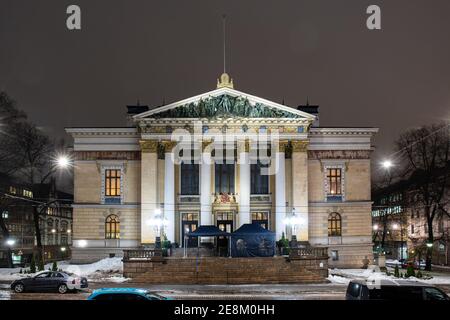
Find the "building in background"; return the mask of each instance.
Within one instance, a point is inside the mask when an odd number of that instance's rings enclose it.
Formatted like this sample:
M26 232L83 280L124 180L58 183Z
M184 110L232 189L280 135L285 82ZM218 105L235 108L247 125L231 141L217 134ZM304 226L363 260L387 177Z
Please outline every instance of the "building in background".
M13 264L23 266L29 264L36 247L35 227L33 217L34 206L49 206L41 216L40 221L41 240L43 245L45 262L48 262L70 258L70 253L72 225L72 209L73 195L56 190L56 186L53 179L51 183L36 185L32 187L22 184L15 183L10 179L4 178L1 183L0 188L3 197L5 196L14 201L8 201L8 206L1 209L2 219L8 229L9 235L8 239L4 238L3 233L0 233L0 267L7 267L7 261L8 247L11 251Z
M408 206L407 197L408 193L405 181L401 181L390 186L374 190L372 194L373 205L372 208L372 223L374 250L375 253L385 252L386 258L399 260L408 258L407 246L408 232L408 221L407 214Z
M6 239L3 232L0 232L0 267L8 267L8 249L11 249L12 259L13 264L18 265L22 265L30 262L33 252L35 243L32 200L33 200L33 194L30 187L23 184L15 183L4 175L0 180L0 193L1 200L0 202L1 208L0 212L2 220L10 236ZM4 198L10 196L6 201Z
M377 252L382 249L382 236L385 231L385 244L384 249L387 258L396 259L415 259L420 260L425 259L425 252L428 241L428 225L423 203L421 202L419 189L420 185L415 180L413 175L410 179L398 181L389 186L382 188L373 191L372 196L374 202L372 210L373 229L374 251ZM433 248L432 263L436 265L449 265L450 261L450 216L445 213L450 211L449 200L444 200L444 210L438 210L433 221ZM448 186L445 191L446 199L450 199L450 192Z

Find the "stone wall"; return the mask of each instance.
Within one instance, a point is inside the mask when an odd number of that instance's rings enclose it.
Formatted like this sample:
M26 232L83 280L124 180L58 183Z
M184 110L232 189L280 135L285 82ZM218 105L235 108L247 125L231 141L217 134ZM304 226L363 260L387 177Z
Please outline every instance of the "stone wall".
M197 257L177 258L166 258L161 262L139 261L124 261L124 277L131 278L133 282L143 282L157 284L237 284L300 283L327 283L328 267L327 259L313 258L309 259L289 260L283 257L263 258L239 258Z

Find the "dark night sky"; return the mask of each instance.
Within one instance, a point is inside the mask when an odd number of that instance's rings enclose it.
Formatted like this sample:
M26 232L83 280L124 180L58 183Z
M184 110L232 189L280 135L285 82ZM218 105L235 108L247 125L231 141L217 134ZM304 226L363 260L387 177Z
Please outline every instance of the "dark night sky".
M42 0L38 1L0 0L0 87L14 97L34 122L55 137L64 136L63 128L69 126L125 126L125 105L140 102L152 106L188 97L214 89L222 67L221 13L228 14L228 70L234 79L236 89L279 102L284 98L287 105L303 104L308 95L311 103L321 105L321 126L375 126L381 129L376 141L375 161L391 153L393 139L404 129L449 117L450 91L450 0L390 0L278 1L274 0L216 1L207 0L159 1ZM366 9L369 4L379 4L382 10L382 31L370 31L365 27ZM82 9L82 30L74 32L66 29L66 6L77 3Z

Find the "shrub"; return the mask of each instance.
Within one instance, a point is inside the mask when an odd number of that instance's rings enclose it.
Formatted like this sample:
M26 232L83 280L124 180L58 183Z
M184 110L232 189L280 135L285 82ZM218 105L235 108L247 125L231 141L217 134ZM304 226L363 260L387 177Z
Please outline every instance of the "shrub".
M30 266L30 273L36 273L36 264L34 255L33 254L31 259Z
M408 264L406 273L406 277L415 277L415 271L412 263L411 263L409 264Z
M39 258L38 265L38 271L44 271L45 269L44 263L42 257L40 260Z
M419 269L416 275L417 278L423 278L423 275L421 271Z
M395 265L394 274L395 277L398 278L400 277L399 269L398 265Z
M58 271L58 268L57 263L55 260L52 265L51 271L56 271L54 272Z

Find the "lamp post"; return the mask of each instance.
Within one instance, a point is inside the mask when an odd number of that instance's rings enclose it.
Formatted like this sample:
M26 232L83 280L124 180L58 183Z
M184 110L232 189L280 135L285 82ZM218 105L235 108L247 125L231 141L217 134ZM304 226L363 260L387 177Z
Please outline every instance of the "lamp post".
M164 231L164 227L168 225L168 221L165 218L160 209L156 209L155 212L154 218L150 219L149 224L154 227L155 231L156 231L155 242L155 248L156 248L161 245L160 244L160 238L162 233L163 235Z
M293 239L294 235L296 239L296 236L297 226L301 225L302 221L300 217L298 217L296 213L295 208L292 208L291 214L290 216L285 218L284 221L285 225L289 226L291 229L291 239Z

